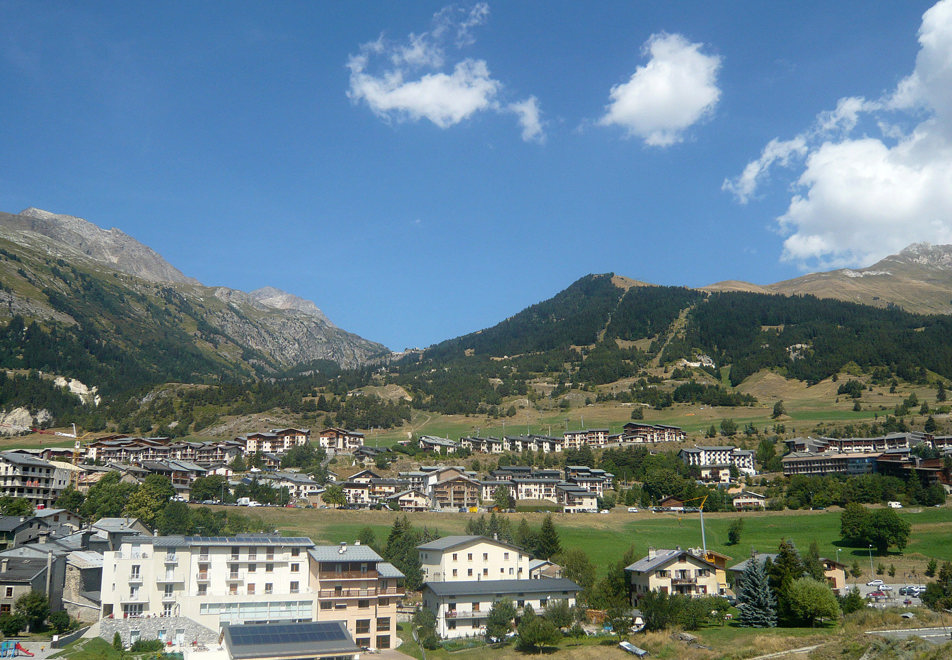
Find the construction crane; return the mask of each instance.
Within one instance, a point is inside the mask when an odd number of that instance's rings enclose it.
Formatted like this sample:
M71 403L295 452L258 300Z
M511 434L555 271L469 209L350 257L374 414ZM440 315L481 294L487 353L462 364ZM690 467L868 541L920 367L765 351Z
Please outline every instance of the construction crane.
M72 428L73 432L71 433L60 431L51 431L34 428L30 429L35 433L52 435L71 438L75 439L72 456L72 463L74 467L78 467L82 448L82 440L93 434L89 431L81 436L78 435L75 423L72 423ZM78 470L72 470L70 476L70 485L74 488L78 486Z
M689 502L700 500L700 504L696 507L691 507L691 510L697 510L700 515L700 520L702 540L702 549L706 558L707 556L706 539L705 535L703 513L703 507L709 495L684 500L683 503L686 504ZM684 511L687 512L689 508L685 508Z

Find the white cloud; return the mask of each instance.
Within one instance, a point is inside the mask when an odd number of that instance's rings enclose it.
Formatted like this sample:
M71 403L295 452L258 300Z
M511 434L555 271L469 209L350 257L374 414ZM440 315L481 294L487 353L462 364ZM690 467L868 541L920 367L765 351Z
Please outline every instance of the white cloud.
M486 3L478 3L468 10L449 5L434 15L432 30L420 34L412 33L401 43L391 43L382 38L363 44L357 54L350 56L347 65L350 70L349 98L356 103L365 103L372 112L385 121L416 121L424 119L443 129L456 125L483 111L514 112L519 116L524 141L544 141L537 100L533 97L523 102L506 105L499 99L505 86L491 76L487 63L482 59L462 58L448 66L450 48L461 49L474 43L473 30L487 21L490 9Z
M652 146L669 146L682 140L684 131L711 113L718 102L721 93L717 85L717 74L720 67L720 57L701 53L702 44L691 43L679 34L654 34L647 42L643 50L645 55L650 57L648 63L638 68L627 82L614 86L609 93L611 101L599 123L604 126L618 126L624 128L629 137L639 137Z
M914 242L952 243L952 0L943 0L924 13L919 33L920 49L913 72L899 83L895 91L875 101L850 96L841 100L834 111L820 113L814 125L790 141L772 140L758 159L748 164L742 174L723 185L743 203L750 199L772 164L788 165L796 156L800 170L787 211L776 220L785 238L782 258L807 269L867 265ZM802 148L786 151L787 158L771 157L779 144L801 144ZM858 124L865 131L875 128L880 135L859 134Z
M522 139L527 142L532 141L543 143L545 138L536 96L532 96L522 102L510 104L509 109L518 115L520 124L522 128Z

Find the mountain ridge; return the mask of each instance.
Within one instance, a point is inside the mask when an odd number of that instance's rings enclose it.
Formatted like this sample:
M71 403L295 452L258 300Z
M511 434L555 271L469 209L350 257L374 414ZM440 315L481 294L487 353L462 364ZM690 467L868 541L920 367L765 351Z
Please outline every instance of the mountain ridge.
M345 368L356 368L389 353L387 347L336 327L313 302L269 286L249 292L223 287L207 287L178 270L153 250L116 228L107 230L76 216L57 214L32 207L19 214L0 213L3 245L8 246L0 265L0 295L0 317L21 316L72 325L79 323L70 307L92 291L104 303L115 297L112 311L105 315L116 320L136 318L136 323L145 322L144 309L165 308L203 351L220 354L225 359L246 362L249 355L254 369L268 372L328 359ZM88 319L95 319L94 308L84 308Z
M704 291L743 291L768 294L775 293L792 296L806 294L879 307L896 306L913 313L932 314L952 314L952 245L934 245L927 243L912 243L895 255L890 255L867 267L861 268L844 268L831 271L811 273L795 278L765 285L735 280L727 280L697 288Z

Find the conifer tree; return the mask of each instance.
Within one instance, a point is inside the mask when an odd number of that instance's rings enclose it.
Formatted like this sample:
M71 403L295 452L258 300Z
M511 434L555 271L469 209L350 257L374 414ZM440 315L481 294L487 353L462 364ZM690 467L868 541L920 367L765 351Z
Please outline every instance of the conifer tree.
M540 530L537 550L537 554L539 558L548 560L554 555L561 551L561 546L559 536L552 519L552 515L546 515Z
M741 578L739 598L743 603L739 606L740 612L740 622L742 626L759 628L776 627L777 623L776 606L776 598L770 586L764 564L753 557L749 562Z

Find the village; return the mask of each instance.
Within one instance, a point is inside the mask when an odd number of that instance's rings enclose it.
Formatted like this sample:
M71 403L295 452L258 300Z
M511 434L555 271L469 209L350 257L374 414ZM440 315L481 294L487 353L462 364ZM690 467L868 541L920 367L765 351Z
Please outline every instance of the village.
M496 602L513 602L516 617L528 608L541 613L556 602L575 609L584 587L571 579L558 554L546 556L492 532L444 535L417 543L410 551L421 574L411 593L406 574L371 547L349 538L330 546L272 532L223 536L164 535L137 517L109 517L90 521L56 504L69 490L88 495L108 474L113 483L137 486L157 477L168 480L170 503L349 509L383 509L411 514L429 512L503 515L530 501L562 514L609 513L605 501L624 513L640 511L608 496L621 488L611 471L555 460L574 451L661 445L692 471L699 483L724 490L735 512L766 509L753 451L732 445L686 445L684 433L677 427L631 423L614 436L605 429L568 430L562 437L534 435L450 439L423 435L415 441L416 468L393 472L385 456L395 449L366 446L362 433L340 428L323 429L314 442L309 429L286 428L250 433L225 441L185 442L170 439L105 436L73 447L0 451L0 497L25 504L21 513L0 517L0 618L16 612L23 597L35 592L46 598L50 612L65 611L75 626L128 647L149 639L179 649L220 649L221 658L234 658L241 643L233 625L268 627L280 623L302 639L321 633L337 641L326 652L335 656L396 648L398 620L424 610L432 613L432 633L440 640L487 637L487 620ZM639 604L657 593L694 598L718 597L737 605L739 577L755 564L777 562L778 553L756 552L731 563L732 557L705 546L703 521L704 503L665 496L647 509L662 514L702 513L699 543L662 548L664 538L651 543L647 554L624 566L626 615L634 632L646 625ZM789 453L782 460L783 474L911 474L947 487L949 438L907 432L876 438L798 438L788 441ZM907 576L891 584L878 579L854 585L871 605L903 602L914 607L925 587ZM816 557L823 583L836 595L847 596L850 567L835 557ZM543 457L542 466L487 461L483 473L453 461L464 456L517 456L527 451ZM324 470L318 476L285 464L290 452L322 450ZM275 495L269 502L234 496L253 484ZM221 490L212 497L196 484L215 476ZM924 444L941 457L923 459L911 450ZM607 615L593 611L595 626Z

